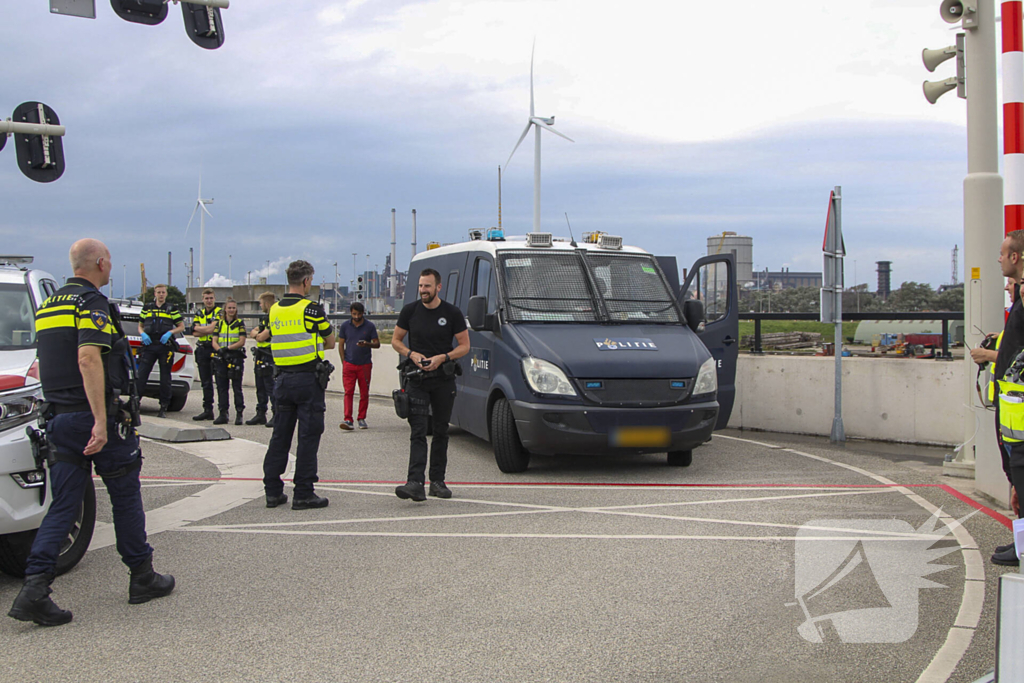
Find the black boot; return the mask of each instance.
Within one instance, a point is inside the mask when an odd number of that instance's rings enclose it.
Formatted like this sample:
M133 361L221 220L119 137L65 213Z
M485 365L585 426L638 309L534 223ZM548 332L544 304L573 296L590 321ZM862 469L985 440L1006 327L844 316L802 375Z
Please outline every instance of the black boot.
M266 418L266 412L257 410L256 414L250 419L245 422L246 425L265 425L267 421Z
M265 427L270 428L272 429L274 426L274 422L276 417L276 413L275 412L267 422L266 421Z
M242 425L244 424L243 419L243 411L239 409L236 413L235 425Z
M165 404L161 403L159 406L159 410L157 416L159 418L165 418L166 416L166 410L167 408Z
M214 425L222 425L228 423L227 410L221 410L217 418L213 422Z
M214 420L214 415L211 408L205 408L202 413L201 413L191 418L195 421Z
M164 597L172 592L175 586L175 578L170 575L161 575L153 570L151 555L143 564L131 569L131 573L129 589L129 604L141 604L153 599Z
M8 616L23 621L31 621L42 626L53 626L65 624L72 620L72 615L70 611L60 609L49 597L51 591L49 587L54 577L47 574L33 574L25 577L24 585L14 601Z

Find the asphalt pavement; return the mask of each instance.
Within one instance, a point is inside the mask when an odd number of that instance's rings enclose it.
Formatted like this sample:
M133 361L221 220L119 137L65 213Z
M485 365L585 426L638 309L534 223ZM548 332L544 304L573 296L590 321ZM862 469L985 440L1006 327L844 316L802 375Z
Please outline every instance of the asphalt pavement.
M75 613L73 623L52 630L3 618L0 639L7 646L2 681L603 681L974 681L994 667L997 577L1008 570L987 562L993 547L1010 539L1002 514L972 494L967 483L941 476L941 452L862 442L837 447L818 439L725 431L696 451L690 468L668 467L664 455L535 457L527 473L506 476L497 469L489 444L452 428L448 474L452 500L402 501L392 491L406 477L409 429L384 399L372 399L367 430L342 432L342 397L329 393L326 430L320 448L318 493L330 498L330 507L318 510L266 509L262 498L261 464L271 429L228 425L232 441L191 444L144 443L144 494L156 568L175 575L179 585L171 596L142 605L127 604L127 572L114 549L109 505L97 479L101 508L94 546L77 568L54 582L55 602ZM0 576L0 604L10 605L21 582ZM200 410L196 391L183 411L162 422L187 421ZM247 388L248 418L256 401ZM148 400L146 421L157 421Z

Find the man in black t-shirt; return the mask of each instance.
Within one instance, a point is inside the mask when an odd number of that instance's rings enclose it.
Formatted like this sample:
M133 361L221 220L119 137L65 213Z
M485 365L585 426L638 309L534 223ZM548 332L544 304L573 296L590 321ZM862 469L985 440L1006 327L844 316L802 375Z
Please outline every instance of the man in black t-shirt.
M452 493L444 483L447 461L448 427L456 393L454 361L470 351L469 335L464 315L456 306L440 299L440 275L436 270L427 269L421 272L418 285L419 301L406 305L400 313L392 338L392 347L423 374L411 377L406 390L410 400L410 455L407 483L395 489L397 497L421 502L426 499L424 486L428 452L426 438L428 424L433 420L433 434L429 456L430 495L449 499ZM453 348L453 337L458 344Z
M1013 303L1005 324L998 351L979 348L970 350L972 360L979 364L994 362L993 378L1002 380L1007 369L1024 347L1024 309L1017 288L1017 297L1011 296ZM997 437L999 441L1003 468L1011 485L1011 506L1020 518L1019 493L1024 487L1024 447L1018 443L1004 442L1000 436L1000 424L998 410L996 416ZM1024 272L1024 229L1008 233L1001 245L999 261L1003 275L1019 285ZM1019 564L1014 543L998 546L991 559L994 564L1014 566Z

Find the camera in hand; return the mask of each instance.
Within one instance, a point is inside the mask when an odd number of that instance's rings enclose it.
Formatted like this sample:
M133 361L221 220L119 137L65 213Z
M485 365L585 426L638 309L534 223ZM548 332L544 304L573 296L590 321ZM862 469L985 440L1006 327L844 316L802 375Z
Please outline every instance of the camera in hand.
M427 367L429 366L431 362L429 359L425 358L420 361L420 365L423 367Z

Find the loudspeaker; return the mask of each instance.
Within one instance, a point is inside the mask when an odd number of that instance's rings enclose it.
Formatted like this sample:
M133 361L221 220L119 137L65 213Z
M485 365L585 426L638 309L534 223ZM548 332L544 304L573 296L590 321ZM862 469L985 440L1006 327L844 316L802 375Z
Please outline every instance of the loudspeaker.
M956 55L956 45L941 49L925 49L921 52L924 65L929 72L933 72L937 66Z
M935 104L940 97L947 92L957 87L958 83L957 78L953 77L943 81L933 82L927 81L923 82L923 91L926 98L931 104Z
M940 7L940 14L944 21L948 23L956 23L964 19L965 15L976 14L977 10L977 0L943 0Z

